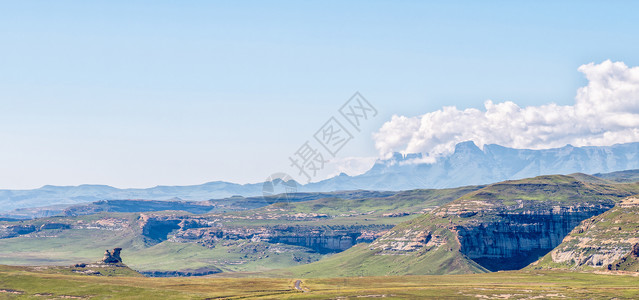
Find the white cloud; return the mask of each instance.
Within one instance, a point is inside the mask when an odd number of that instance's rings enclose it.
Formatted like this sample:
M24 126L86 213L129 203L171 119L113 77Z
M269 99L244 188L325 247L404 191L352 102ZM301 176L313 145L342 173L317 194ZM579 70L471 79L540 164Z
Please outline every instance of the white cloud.
M458 142L472 140L481 147L486 144L496 144L515 148L538 149L560 147L570 143L575 146L604 145L639 141L639 67L628 68L623 62L612 62L608 60L600 64L592 63L580 66L578 70L586 75L588 85L578 90L574 106L563 106L552 104L537 106L521 107L513 102L494 103L489 100L484 103L485 110L471 108L462 110L450 106L416 117L394 116L374 134L375 144L381 155L385 156L392 152L417 153L427 153L431 157L450 153Z

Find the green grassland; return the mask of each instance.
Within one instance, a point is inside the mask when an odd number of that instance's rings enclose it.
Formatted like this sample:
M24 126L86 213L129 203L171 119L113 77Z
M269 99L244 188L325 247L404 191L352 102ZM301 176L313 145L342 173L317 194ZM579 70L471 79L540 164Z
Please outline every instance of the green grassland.
M588 206L598 204L613 205L625 197L639 192L639 184L615 184L582 182L570 176L552 175L497 183L468 193L453 201L443 205L429 213L423 214L399 224L369 245L360 244L348 250L323 259L317 262L274 272L272 274L309 277L346 276L403 275L427 275L479 273L488 271L460 252L461 246L452 228L462 225L495 222L501 222L500 212L506 211L513 212L529 210L550 211L557 206L567 207L575 204ZM436 246L422 246L406 251L405 246L416 238L421 232L430 232L433 236L437 235L442 242ZM462 214L467 212L475 213L468 217Z
M4 299L45 299L74 297L84 299L271 299L357 299L366 298L407 299L432 298L445 299L525 299L548 298L609 299L636 299L639 295L639 277L627 275L609 275L555 271L509 272L463 275L358 277L302 279L300 286L303 291L295 289L295 278L167 278L121 277L74 275L59 274L48 270L36 270L32 268L0 266L0 297Z
M220 243L211 248L192 243L167 241L155 242L144 238L138 225L139 213L102 212L88 215L43 218L19 223L32 225L37 228L48 223L75 224L87 224L104 219L120 219L125 224L115 230L99 229L86 229L44 230L18 237L0 239L0 264L21 265L69 265L81 262L94 262L101 258L105 249L123 247L123 258L128 265L139 271L172 271L188 269L214 268L227 272L257 272L291 267L313 262L330 255L320 254L303 247L280 244L269 244L247 240L231 241ZM419 216L422 212L434 209L480 187L462 187L453 189L404 191L388 196L361 199L323 198L301 202L277 203L265 207L244 211L201 215L205 217L218 219L228 227L275 226L279 225L334 226L396 225ZM328 218L291 220L290 215L309 213L327 214ZM154 215L194 215L190 213L178 211L153 212ZM395 212L402 213L397 216L383 216Z
M622 171L600 174L595 174L594 176L605 180L623 183L627 183L638 182L639 180L639 170L624 170L626 171Z
M379 198L353 199L325 198L312 201L290 203L286 211L308 213L320 213L332 215L373 212L377 215L382 213L403 212L420 212L424 210L432 209L452 201L463 195L481 188L481 186L466 187L446 189L430 189L403 191L389 197Z
M143 243L139 237L129 231L107 231L95 229L73 229L69 230L47 230L35 236L24 236L6 239L0 239L0 264L31 265L55 264L60 265L65 265L82 262L94 262L102 258L105 249L120 247L126 249L124 253L143 248Z
M332 255L320 254L304 247L240 239L220 241L206 247L194 242L172 239L170 233L167 240L150 240L143 236L138 213L101 213L81 216L44 218L23 222L38 227L51 223L78 224L90 224L107 219L122 219L122 227L113 229L59 229L43 230L17 237L0 239L0 264L19 265L69 265L100 260L105 249L124 248L122 255L126 264L138 271L170 271L206 268L230 272L242 272L263 276L318 277L479 273L487 271L460 253L460 244L451 228L468 223L499 222L499 211L550 209L556 205L566 206L577 204L605 204L611 206L624 197L639 193L639 183L626 183L620 184L586 175L577 174L572 176L555 175L503 182L490 185L437 190L420 190L406 191L383 197L345 199L332 197L292 203L278 203L250 210L199 215L176 211L154 212L153 215L187 215L205 218L227 228L269 226L296 226L320 227L362 225L382 225L394 228L371 244L360 244L346 251ZM411 251L393 249L397 255L391 255L383 248L412 241L421 231L440 236L442 242L436 246L427 246ZM320 217L307 217L314 214L324 214ZM297 214L306 215L300 218L293 218ZM465 216L466 211L476 215Z
M309 278L322 277L377 276L381 274L390 275L410 275L431 274L435 275L450 274L461 274L482 273L487 271L471 260L466 258L457 251L441 248L435 251L406 255L381 255L379 250L372 251L368 248L369 244L359 244L345 251L323 259L317 262L264 273L258 275L273 277L298 277Z
M0 240L0 264L23 265L71 265L77 263L95 262L102 258L105 249L120 247L124 248L122 255L126 263L137 271L168 271L204 268L217 268L223 271L260 271L277 268L285 268L319 260L323 255L309 251L307 248L295 246L278 244L274 245L246 240L230 241L214 248L208 248L195 243L179 243L168 241L153 245L145 245L138 235L125 231L113 231L78 229L71 229L58 232L51 230L49 237L19 237Z
M459 198L456 202L482 201L499 202L504 205L514 205L516 200L533 201L576 202L596 202L604 200L618 201L627 196L639 193L639 183L615 184L600 181L594 182L586 178L591 176L580 174L574 174L573 176L559 175L540 176L527 179L506 181L504 182L492 184L482 189L468 193Z
M244 211L230 212L223 215L244 217L232 220L233 225L240 226L254 225L252 226L282 224L281 218L294 214L305 213L325 214L328 218L316 220L287 220L286 224L325 225L395 225L414 218L422 213L427 212L452 201L470 192L478 190L484 186L469 186L460 188L440 189L423 189L404 191L399 192L391 196L356 199L348 199L332 197L300 202L281 202L258 208ZM393 213L407 214L403 216L393 217L384 216Z
M136 252L126 257L126 263L136 270L145 271L153 270L164 271L180 270L185 268L192 269L214 267L226 272L258 272L273 269L286 268L319 260L324 256L311 251L307 248L281 244L272 244L257 242L253 242L249 240L235 240L213 248L209 248L193 243L178 243L167 241Z
M488 271L459 252L461 246L452 231L436 226L446 222L435 217L432 222L422 222L425 218L421 217L398 225L385 235L379 238L371 244L359 244L345 251L323 259L317 262L261 274L268 276L319 277L356 276L403 275L420 275L427 274L431 275L483 273ZM444 245L419 248L414 251L385 251L383 245L391 245L398 240L406 240L406 234L429 231L434 235L439 235Z

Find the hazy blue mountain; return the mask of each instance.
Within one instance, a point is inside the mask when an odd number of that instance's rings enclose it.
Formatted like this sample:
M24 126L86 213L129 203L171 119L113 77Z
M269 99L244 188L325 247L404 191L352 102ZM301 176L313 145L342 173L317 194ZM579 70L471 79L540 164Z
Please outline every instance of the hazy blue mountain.
M579 172L588 174L612 172L639 168L639 143L632 143L601 147L574 147L569 145L560 148L540 150L514 149L496 145L485 145L483 151L472 142L464 142L457 145L454 152L432 164L420 163L410 163L421 158L421 154L412 154L404 155L397 153L387 160L380 160L366 173L356 176L340 175L323 181L297 186L299 192L324 192L340 190L403 190L421 188L442 188L486 184L512 179L518 179L553 174L567 174ZM72 204L115 199L143 199L166 200L178 197L184 200L206 200L241 195L246 197L262 195L263 183L249 184L239 184L217 181L200 185L184 186L160 186L144 189L120 189L103 185L57 186L47 186L31 190L0 190L0 211L9 211L14 209L65 204Z
M589 174L614 172L624 170L639 169L639 143L620 144L609 146L576 147L569 145L559 148L539 150L515 149L492 144L485 145L483 150L477 147L472 141L457 144L453 153L431 164L421 163L410 163L422 158L421 154L411 154L403 155L396 152L390 159L377 161L371 169L362 175L350 177L344 175L328 179L321 182L308 184L305 188L321 189L328 186L334 189L345 189L402 190L420 188L443 188L494 183L505 180L529 178L541 175L583 173Z
M120 189L104 185L57 186L44 186L38 189L28 190L0 190L0 211L8 211L19 208L36 207L60 204L73 204L91 202L102 200L125 199L142 199L167 200L177 197L186 200L207 200L215 198L227 198L235 195L252 196L262 195L262 183L256 184L238 184L218 181L206 183L201 185L183 186L159 186L143 189Z

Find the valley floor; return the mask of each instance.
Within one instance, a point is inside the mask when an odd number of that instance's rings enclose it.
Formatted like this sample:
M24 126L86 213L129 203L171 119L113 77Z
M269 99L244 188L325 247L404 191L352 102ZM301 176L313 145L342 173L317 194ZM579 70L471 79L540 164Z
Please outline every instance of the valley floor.
M59 299L63 298L88 299L196 299L352 299L384 297L388 299L444 298L467 299L539 299L544 298L639 299L639 276L550 271L540 271L526 272L520 271L465 275L360 277L301 279L245 278L161 278L93 276L60 274L35 267L0 266L0 299Z

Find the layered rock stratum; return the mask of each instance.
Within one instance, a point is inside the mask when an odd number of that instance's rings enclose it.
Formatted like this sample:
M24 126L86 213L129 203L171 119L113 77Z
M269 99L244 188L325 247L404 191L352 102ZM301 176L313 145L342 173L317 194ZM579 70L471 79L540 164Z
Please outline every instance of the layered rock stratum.
M563 239L562 243L542 259L529 267L535 269L561 269L584 270L639 271L639 196L632 196L623 200L612 209L602 214L587 219L582 222Z

